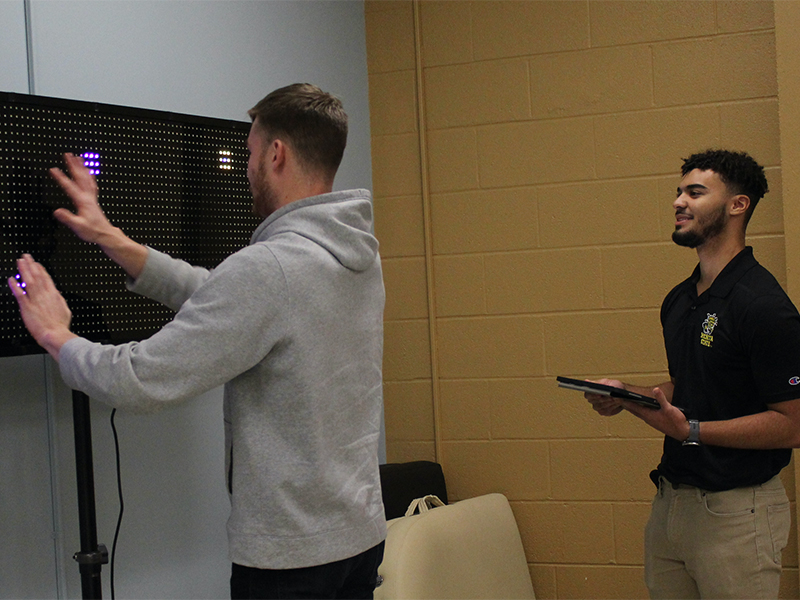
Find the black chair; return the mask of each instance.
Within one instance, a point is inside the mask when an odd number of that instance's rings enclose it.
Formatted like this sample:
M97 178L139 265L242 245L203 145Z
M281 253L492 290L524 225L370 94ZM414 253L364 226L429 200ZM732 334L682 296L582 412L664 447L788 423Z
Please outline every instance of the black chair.
M429 461L415 461L404 463L391 463L380 465L380 475L382 490L382 496L387 520L404 516L409 504L415 499L432 494L438 496L446 505L448 501L444 475L440 464Z

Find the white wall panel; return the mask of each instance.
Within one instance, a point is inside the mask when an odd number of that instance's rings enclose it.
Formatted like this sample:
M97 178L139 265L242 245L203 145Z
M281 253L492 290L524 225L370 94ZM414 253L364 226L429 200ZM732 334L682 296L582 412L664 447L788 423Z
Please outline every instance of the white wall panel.
M26 54L26 38L24 0L2 0L0 4L0 91L23 93L28 93L28 76Z
M315 0L284 1L216 0L116 0L108 3L89 0L32 0L35 80L38 94L247 121L247 110L274 88L300 81L312 82L342 98L352 123L349 147L337 181L337 188L371 187L367 80L363 7L362 2Z
M348 148L336 185L337 189L372 186L363 3L359 1L278 1L178 0L138 1L31 0L31 24L35 94L247 121L246 111L272 89L297 81L309 81L342 97L352 125ZM118 598L229 598L226 523L229 507L224 485L221 392L220 388L172 410L144 417L121 413L117 415L122 457L125 514L117 553L116 590ZM0 597L80 597L78 569L70 556L79 549L72 430L71 395L56 372L48 390L43 357L0 359L0 436L3 526L0 530L0 546L19 549L23 560L45 548L30 574L5 569L9 562L0 562ZM108 407L92 402L98 539L111 549L118 508L113 450ZM0 1L0 91L28 91L23 0ZM7 490L6 475L21 478L9 469L23 466L31 472L23 485ZM47 403L52 407L52 476L47 464ZM103 568L104 595L109 596L109 569ZM50 504L50 479L55 486L55 505ZM11 574L21 583L18 587L6 586ZM20 388L30 396L20 405L18 398ZM19 543L28 532L36 541Z
M57 596L56 558L49 459L49 447L45 362L41 355L0 359L0 543L4 549L0 556L0 598L51 598ZM0 91L22 93L28 93L28 76L26 52L25 8L23 0L0 0Z
M45 358L40 356L32 356L0 358L0 476L0 545L5 549L0 554L0 598L52 598L57 596L56 549L55 544L50 473Z

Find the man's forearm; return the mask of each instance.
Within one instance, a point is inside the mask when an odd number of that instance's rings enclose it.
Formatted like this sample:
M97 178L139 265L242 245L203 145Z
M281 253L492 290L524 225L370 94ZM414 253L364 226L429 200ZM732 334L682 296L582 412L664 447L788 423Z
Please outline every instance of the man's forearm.
M771 409L760 413L723 421L700 421L700 443L705 444L731 448L750 449L768 449L800 447L800 431L794 411L787 412ZM789 402L800 402L799 400Z
M125 270L130 277L135 280L139 277L143 269L147 259L148 251L147 247L129 238L121 229L114 227L101 236L96 242L106 255Z

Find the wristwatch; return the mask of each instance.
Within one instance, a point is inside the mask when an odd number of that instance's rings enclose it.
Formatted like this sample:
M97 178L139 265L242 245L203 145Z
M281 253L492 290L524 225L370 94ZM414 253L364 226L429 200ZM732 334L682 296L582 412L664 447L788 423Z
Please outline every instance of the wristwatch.
M682 442L682 445L687 446L687 445L696 446L700 446L700 432L699 421L692 419L688 420L690 430L687 439Z

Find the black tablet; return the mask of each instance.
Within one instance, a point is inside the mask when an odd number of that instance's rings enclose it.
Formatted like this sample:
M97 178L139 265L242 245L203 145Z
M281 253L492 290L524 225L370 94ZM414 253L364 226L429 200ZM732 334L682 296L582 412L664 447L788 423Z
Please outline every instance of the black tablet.
M656 399L651 397L641 395L624 389L583 380L574 379L558 376L557 379L558 386L580 391L601 394L619 398L633 402L649 408L660 409L660 405Z

